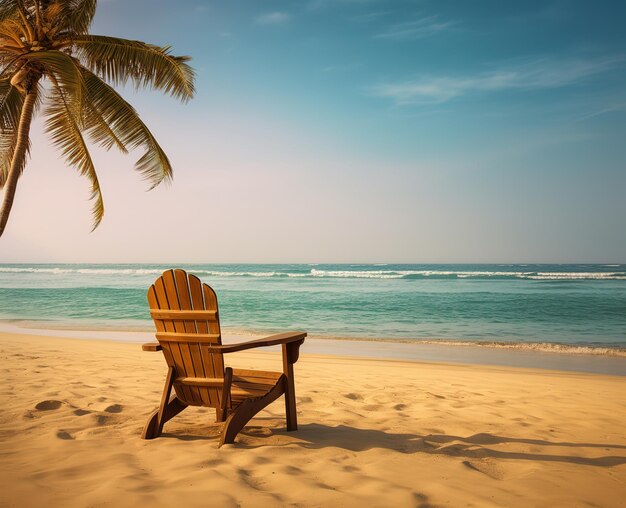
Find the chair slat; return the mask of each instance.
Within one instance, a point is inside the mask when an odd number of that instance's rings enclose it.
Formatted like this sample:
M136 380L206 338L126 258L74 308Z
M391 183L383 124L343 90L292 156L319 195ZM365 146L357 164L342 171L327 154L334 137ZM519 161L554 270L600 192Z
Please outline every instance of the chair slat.
M255 370L239 369L233 369L233 380L249 378L252 380L259 380L266 379L270 382L274 382L283 374L279 372Z
M211 334L221 334L219 321L218 302L216 294L211 287L206 284L202 284L203 297L205 308L214 310L216 318L215 320L207 320L210 335ZM223 354L207 354L205 360L211 367L212 376L223 376L224 370Z
M191 307L195 311L202 311L206 312L202 291L202 283L195 275L189 275L188 279ZM220 375L220 372L216 372L213 368L210 354L205 350L200 347L199 354L200 364L204 377L208 377ZM204 320L194 320L198 337L205 335L212 338L207 340L217 344L221 344L221 339L219 334L208 334L209 330L208 321ZM221 392L218 390L206 390L205 396L208 401L208 406L221 407ZM204 339L197 341L204 344ZM217 312L214 316L217 317Z
M151 307L169 309L169 304L164 282L163 276L156 280L152 287L153 291L154 301L150 301L150 291L149 294L149 302ZM175 368L178 373L184 371L184 366L178 343L173 343L167 347L163 347L167 363ZM158 331L173 332L175 331L173 323L170 321L155 319L155 325ZM189 398L189 392L185 389L181 388L181 392L182 398Z
M174 270L167 270L162 274L163 287L168 304L165 308L169 311L175 311L180 310L174 276ZM190 355L187 346L179 342L176 345L172 344L172 349L175 359L178 359L179 365L176 372L180 375L189 373L193 374ZM200 398L198 391L188 387L179 385L175 389L180 389L189 404L193 404ZM174 332L184 333L185 329L181 322L164 319L167 329L169 324L167 331ZM178 354L175 350L178 349Z
M170 299L170 309L173 308L178 311L189 311L191 308L187 278L186 273L178 269L166 273L164 277L167 291L174 295ZM186 374L192 377L197 377L202 376L202 370L196 371L197 362L194 361L194 352L199 352L197 343L179 342L179 346L185 367ZM195 325L190 321L174 319L174 325L176 332L190 333L195 330ZM193 397L193 403L200 405L204 404L207 398L206 391L195 387L189 387L190 391Z
M204 343L213 345L219 342L220 335L216 334L186 333L170 332L157 332L155 335L159 341L170 342Z
M206 378L186 377L176 378L175 382L183 384L190 386L211 387L218 388L222 388L224 384L224 378Z
M188 276L183 270L177 269L174 273L180 309L193 312L190 291ZM194 376L200 378L205 376L201 353L200 345L198 340L186 343L190 353ZM185 320L183 323L186 334L197 334L197 328L195 320ZM205 405L210 405L211 399L209 393L214 390L198 390L198 394Z
M186 310L174 309L176 310L168 309L151 309L150 314L153 319L165 319L177 321L195 320L200 321L217 321L217 311L213 310Z
M256 390L250 389L242 389L238 387L231 387L231 395L234 397L247 397L245 398L254 397L259 397L263 396L268 393L268 392L273 386L266 389L260 389Z

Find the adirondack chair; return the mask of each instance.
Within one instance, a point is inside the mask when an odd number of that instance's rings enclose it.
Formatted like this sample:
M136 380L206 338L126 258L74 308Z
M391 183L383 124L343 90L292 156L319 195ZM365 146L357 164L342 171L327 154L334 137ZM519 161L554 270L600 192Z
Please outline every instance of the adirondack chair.
M223 423L219 446L234 442L235 437L255 414L282 395L285 394L286 424L288 432L297 430L296 402L294 387L294 365L298 359L300 346L304 341L307 334L303 332L287 332L260 339L236 344L222 345L217 298L213 289L196 277L180 269L164 271L149 289L147 296L152 318L155 324L157 342L142 345L143 351L162 351L168 367L167 374L159 408L151 414L144 428L142 438L153 439L161 434L165 423L190 405L216 408L216 421ZM282 345L283 372L235 369L224 366L224 354L260 347ZM170 398L173 387L175 394Z

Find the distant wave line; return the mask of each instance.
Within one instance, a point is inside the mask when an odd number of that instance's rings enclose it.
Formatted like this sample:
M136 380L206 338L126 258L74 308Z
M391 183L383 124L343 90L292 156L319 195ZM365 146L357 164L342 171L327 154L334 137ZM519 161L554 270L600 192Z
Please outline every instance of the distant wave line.
M542 280L626 280L626 272L547 272L525 271L475 271L453 270L322 270L313 268L308 272L297 273L293 272L267 271L225 271L201 269L189 269L191 273L216 277L248 277L271 278L275 277L298 278L343 278L376 279L459 278L457 279L485 278L492 279L496 278ZM0 273L38 273L56 275L72 274L95 275L127 275L132 276L159 275L164 270L160 268L97 268L25 267L0 267Z

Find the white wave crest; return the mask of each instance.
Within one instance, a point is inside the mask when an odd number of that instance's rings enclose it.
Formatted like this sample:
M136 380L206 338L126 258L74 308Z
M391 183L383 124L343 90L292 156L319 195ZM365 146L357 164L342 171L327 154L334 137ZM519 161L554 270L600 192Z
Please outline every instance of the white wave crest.
M159 269L121 269L99 268L62 268L56 267L52 268L8 267L0 267L0 272L7 273L27 273L62 274L74 273L85 274L108 275L112 274L127 275L141 275L161 273L163 271Z
M19 267L0 267L0 272L9 273L46 273L55 274L70 273L74 271L73 269L51 268L25 268Z
M543 281L606 280L626 280L626 272L619 271L607 272L544 272L522 271L452 270L386 270L382 269L374 270L325 270L313 268L308 272L252 271L224 271L212 269L190 269L192 273L213 277L242 277L265 278L279 277L296 278L347 278L370 279L400 279L409 277L420 277L429 278L446 277L463 279L480 278L513 278ZM93 275L121 275L134 276L157 275L162 274L163 268L110 268L28 267L20 267L0 266L0 273L25 273L59 275L70 274Z
M349 271L331 271L312 269L310 275L314 277L359 278L395 279L411 276L433 277L482 278L505 277L538 280L626 280L626 273L620 272L532 272L510 271L461 271L439 270L375 270L359 271L355 270Z
M111 274L126 275L141 275L160 274L164 270L156 269L94 269L90 268L88 269L80 269L72 270L72 272L83 274L107 275Z
M312 269L310 272L310 276L315 277L344 278L377 278L381 279L400 278L404 276L401 272L386 271L382 270L372 271L331 271Z
M236 271L232 271L226 272L222 271L200 270L192 270L189 272L193 273L212 276L221 277L235 277L239 276L240 277L244 276L251 277L273 277L281 275L286 275L281 273L273 272L258 272Z
M525 278L537 280L583 280L587 279L592 280L626 280L626 274L617 272L610 273L608 272L537 272L539 273L526 275Z

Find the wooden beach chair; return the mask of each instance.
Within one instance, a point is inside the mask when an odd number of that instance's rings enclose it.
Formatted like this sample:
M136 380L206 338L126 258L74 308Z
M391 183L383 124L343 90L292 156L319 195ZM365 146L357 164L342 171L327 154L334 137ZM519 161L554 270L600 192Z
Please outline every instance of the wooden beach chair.
M280 396L285 394L286 426L288 431L297 430L296 403L294 387L294 365L298 359L300 346L304 341L307 334L303 332L287 332L260 339L236 344L222 345L217 298L212 288L184 270L178 269L165 271L150 288L147 296L152 318L155 322L157 343L143 344L143 351L162 351L168 367L167 375L159 408L149 418L143 431L143 439L153 439L161 434L165 423L190 405L216 408L216 422L223 422L219 446L228 443L233 443L236 436L253 416ZM282 345L283 372L235 369L224 366L224 354L260 347ZM173 387L175 393L170 399Z

